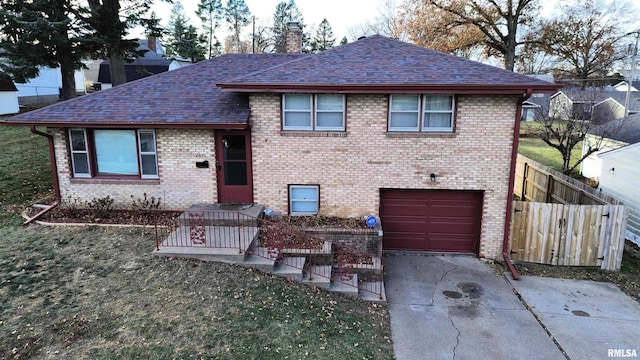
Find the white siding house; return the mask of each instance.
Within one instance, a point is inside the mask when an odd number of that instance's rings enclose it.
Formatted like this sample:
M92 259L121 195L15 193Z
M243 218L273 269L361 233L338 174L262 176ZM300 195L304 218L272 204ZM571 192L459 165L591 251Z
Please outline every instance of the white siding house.
M0 71L0 115L15 114L19 112L19 107L17 95L17 90L14 84L10 78Z
M25 83L15 83L18 90L18 98L21 105L29 104L53 102L59 98L60 90L62 87L62 77L60 68L39 67L39 75L35 78L31 79ZM83 69L75 70L75 88L77 93L85 93L85 79Z
M639 189L640 181L640 142L630 145L606 152L599 155L601 162L602 169L600 177L599 189L605 193L623 202L629 208L629 214L627 232L627 238L640 245L640 193Z

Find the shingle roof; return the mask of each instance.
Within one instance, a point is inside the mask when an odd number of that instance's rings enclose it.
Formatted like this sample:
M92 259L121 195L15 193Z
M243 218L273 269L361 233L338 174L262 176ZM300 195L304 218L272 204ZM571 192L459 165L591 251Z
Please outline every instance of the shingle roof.
M611 90L604 90L596 88L594 89L581 90L573 89L563 89L561 92L574 102L583 102L595 104L605 100L611 98L624 107L626 100L626 92ZM640 93L636 92L630 92L630 100L629 105L630 111L640 111Z
M277 54L242 55L237 54L221 56L170 72L166 72L88 95L79 97L7 119L7 123L65 126L104 126L119 127L152 126L157 127L166 126L239 127L246 126L249 114L248 96L244 94L223 92L215 86L215 82L236 77L241 74L266 68L306 55L296 54Z
M15 85L9 76L5 73L1 71L0 72L0 91L7 91L11 92L14 91L18 91Z
M157 74L168 71L169 67L173 60L165 59L159 54L149 51L147 51L144 56L136 58L132 63L125 63L125 70L127 82L129 82L149 76L149 74ZM110 64L108 60L104 60L100 65L98 78L98 82L105 83L111 83Z
M513 72L435 51L379 35L375 35L357 41L265 70L245 75L229 81L222 81L217 84L228 91L257 91L264 90L285 92L308 89L319 91L361 91L365 89L369 92L409 91L454 91L458 93L522 93L527 89L554 91L561 86Z
M594 135L601 136L630 144L632 144L640 142L640 114L632 114L626 119L613 120L590 129L589 133Z

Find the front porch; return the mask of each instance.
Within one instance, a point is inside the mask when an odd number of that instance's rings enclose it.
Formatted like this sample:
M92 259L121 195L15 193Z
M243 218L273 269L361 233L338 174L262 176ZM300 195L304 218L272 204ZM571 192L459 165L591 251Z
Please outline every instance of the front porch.
M156 248L153 255L159 256L184 258L231 263L247 266L331 291L341 292L371 301L386 301L382 276L383 265L379 254L370 253L330 240L316 232L312 234L295 228L274 223L263 218L264 205L254 205L201 204L192 206L172 224L156 224Z

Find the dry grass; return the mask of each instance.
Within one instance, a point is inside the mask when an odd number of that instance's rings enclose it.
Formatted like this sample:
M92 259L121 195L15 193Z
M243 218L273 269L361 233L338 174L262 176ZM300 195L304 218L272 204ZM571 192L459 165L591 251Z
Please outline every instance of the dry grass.
M388 312L386 307L332 294L240 267L223 264L152 257L153 235L139 230L105 229L96 227L74 228L48 228L32 226L27 228L4 228L0 230L0 358L11 359L60 357L77 359L90 358L240 358L244 359L271 358L392 358Z

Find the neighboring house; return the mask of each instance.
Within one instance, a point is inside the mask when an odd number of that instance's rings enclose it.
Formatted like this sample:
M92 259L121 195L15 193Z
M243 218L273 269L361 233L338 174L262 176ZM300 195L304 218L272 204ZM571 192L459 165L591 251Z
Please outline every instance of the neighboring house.
M18 99L17 95L18 91L11 78L4 73L0 71L0 115L15 114L19 112L19 106Z
M581 174L585 177L597 180L599 179L603 170L602 161L599 155L624 146L640 142L640 114L633 114L627 119L622 119L614 120L590 129L583 142L582 155L584 156L590 147L600 149L588 156L581 164Z
M627 92L628 86L628 85L627 81L622 81L613 86L613 89L617 91L623 92ZM638 89L640 86L640 81L632 81L631 91L634 92L638 91Z
M113 198L118 206L131 206L131 197L140 198L145 194L160 198L164 208L185 209L195 203L259 203L284 214L352 217L373 214L381 216L385 249L464 252L495 259L505 253L512 208L513 173L522 101L535 92L555 93L558 85L377 35L315 54L289 54L229 54L10 118L8 125L44 126L55 149L55 181L59 199Z
M602 163L602 170L599 179L599 189L605 193L623 202L629 210L629 214L627 228L627 238L640 245L640 193L638 190L638 179L640 179L640 168L638 160L640 157L640 141L626 146L600 154L599 157Z
M18 98L20 105L45 104L55 102L60 98L60 94L62 87L62 77L60 68L39 67L39 76L29 80L25 83L14 83L18 91ZM85 81L83 68L75 71L75 88L77 94L85 94Z
M619 119L625 116L625 111L626 93L598 89L578 90L564 89L551 96L549 115L564 118L573 118L583 120L590 120L594 118L603 119ZM632 93L629 105L629 114L640 112L640 93Z
M185 66L184 62L172 59L168 59L164 57L165 51L157 38L151 36L147 39L138 40L138 46L137 51L145 51L143 55L135 59L133 62L125 63L125 70L127 82L129 82L160 73L178 69ZM97 80L102 90L107 89L112 87L109 61L105 60L100 63Z

